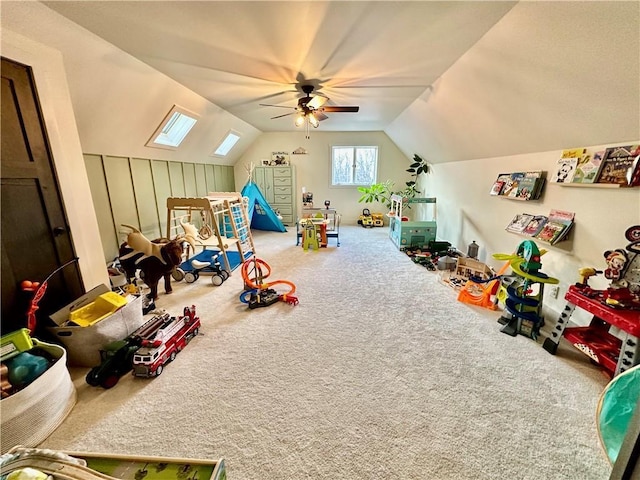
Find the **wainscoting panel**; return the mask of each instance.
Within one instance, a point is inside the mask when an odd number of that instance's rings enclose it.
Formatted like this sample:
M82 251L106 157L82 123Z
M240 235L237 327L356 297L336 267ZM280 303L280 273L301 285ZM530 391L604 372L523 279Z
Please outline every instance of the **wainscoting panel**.
M185 186L182 164L183 163L171 161L173 162L168 162L172 196L175 197L185 197Z
M89 183L103 248L106 256L105 261L112 260L116 256L111 254L118 251L118 242L109 197L109 193L106 185L105 176L102 159L101 155L92 155L86 154L84 157Z
M160 231L158 208L155 198L154 185L150 162L148 160L132 158L130 162L133 185L136 201L135 205L138 212L140 229L147 238L152 239L158 238L164 236L164 233ZM132 204L130 208L135 207Z
M166 223L167 219L166 198L171 197L192 197L205 196L212 191L235 191L235 183L233 166L203 164L101 155L97 154L85 154L84 157L105 256L105 261L110 263L117 255L119 245L126 237L128 230L121 227L122 223L136 226L150 239L166 236L167 232Z
M158 222L163 236L166 236L166 199L172 195L169 174L168 161L152 160L152 170L154 182L155 195L159 217Z
M127 157L103 156L103 164L105 172L106 182L110 200L111 208L116 229L116 234L118 241L122 241L124 237L129 230L122 227L122 224L132 225L139 228L139 221L129 161Z

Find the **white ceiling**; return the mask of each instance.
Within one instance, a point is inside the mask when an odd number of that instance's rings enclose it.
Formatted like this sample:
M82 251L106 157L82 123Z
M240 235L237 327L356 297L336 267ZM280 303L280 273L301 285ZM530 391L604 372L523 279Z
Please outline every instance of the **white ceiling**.
M288 112L282 108L259 106L263 103L292 107L302 95L300 84L311 84L330 100L325 105L359 105L360 113L330 113L320 128L327 131L359 131L384 130L514 6L516 2L400 1L385 2L319 1L276 2L216 1L52 1L44 4L262 131L295 131L293 116L276 119L270 118Z

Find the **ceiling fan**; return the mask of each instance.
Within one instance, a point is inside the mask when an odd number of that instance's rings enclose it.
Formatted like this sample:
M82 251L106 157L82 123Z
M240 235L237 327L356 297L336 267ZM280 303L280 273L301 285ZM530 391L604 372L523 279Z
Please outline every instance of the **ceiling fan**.
M307 96L299 98L297 106L293 107L269 104L259 104L265 106L292 109L295 111L281 115L270 117L273 119L284 117L290 115L297 115L295 122L296 126L306 126L306 138L309 138L309 124L317 129L319 122L329 118L324 113L352 112L354 113L359 111L359 106L340 106L324 105L330 99L320 95L310 96L314 89L314 85L301 85L300 88Z

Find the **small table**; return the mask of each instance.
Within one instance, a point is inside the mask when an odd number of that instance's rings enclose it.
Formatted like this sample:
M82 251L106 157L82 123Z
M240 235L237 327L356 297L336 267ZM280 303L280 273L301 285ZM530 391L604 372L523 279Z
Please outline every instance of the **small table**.
M565 296L567 303L552 330L551 336L544 341L543 348L552 354L556 353L560 338L564 335L565 339L600 365L613 377L640 363L640 311L634 310L616 309L602 303L597 291L591 291L595 296L587 296L577 285L571 285ZM577 307L595 315L588 327L567 327L570 318ZM619 328L621 336L617 337L611 334L609 330L611 326Z

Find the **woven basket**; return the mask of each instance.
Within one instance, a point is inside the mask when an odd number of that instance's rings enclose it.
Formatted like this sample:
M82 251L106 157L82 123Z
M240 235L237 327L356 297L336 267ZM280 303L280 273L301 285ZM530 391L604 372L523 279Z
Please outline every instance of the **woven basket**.
M54 364L28 386L14 394L0 401L1 421L0 449L3 454L16 445L35 447L46 439L62 422L76 403L76 391L67 368L67 358L66 351L62 347L33 339L34 345L46 351L56 359Z

